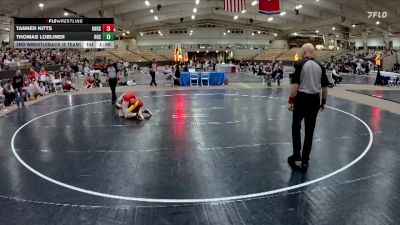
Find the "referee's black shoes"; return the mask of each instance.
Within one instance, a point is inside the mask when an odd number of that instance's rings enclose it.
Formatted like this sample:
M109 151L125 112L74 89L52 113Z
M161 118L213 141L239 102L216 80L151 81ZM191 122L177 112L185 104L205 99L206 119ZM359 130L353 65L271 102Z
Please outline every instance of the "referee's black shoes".
M302 161L302 160L300 156L297 157L292 155L293 156L288 157L288 160L287 161L290 167L295 170L300 170L300 167L296 165L296 161Z

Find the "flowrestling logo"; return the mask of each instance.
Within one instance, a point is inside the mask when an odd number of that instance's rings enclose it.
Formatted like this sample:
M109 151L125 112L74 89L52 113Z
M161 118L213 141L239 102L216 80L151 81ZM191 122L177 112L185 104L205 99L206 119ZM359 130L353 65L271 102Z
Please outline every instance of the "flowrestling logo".
M380 12L381 11L371 11L367 12L369 20L370 19L378 18L380 19L384 19L388 17L388 12L384 11Z

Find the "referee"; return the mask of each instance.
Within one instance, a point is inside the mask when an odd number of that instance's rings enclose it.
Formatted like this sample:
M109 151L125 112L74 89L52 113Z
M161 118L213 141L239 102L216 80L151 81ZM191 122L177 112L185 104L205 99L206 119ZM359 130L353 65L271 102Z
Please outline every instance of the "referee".
M118 81L118 76L117 76L119 71L118 70L117 63L114 61L112 61L112 63L108 65L107 69L106 69L108 81L112 94L112 98L111 103L114 104L115 104L117 98L116 95L116 88Z
M288 103L289 103L289 110L293 111L292 133L293 147L293 155L288 158L288 164L293 168L298 168L295 162L300 160L302 170L307 171L309 164L309 156L311 151L314 131L317 115L319 110L323 111L326 103L327 93L328 95L327 86L329 85L329 81L327 77L325 68L317 61L313 58L314 52L314 46L310 43L302 45L302 51L303 59L294 65L295 71L291 79L291 91ZM301 151L301 125L303 118L305 122L305 135L302 154Z

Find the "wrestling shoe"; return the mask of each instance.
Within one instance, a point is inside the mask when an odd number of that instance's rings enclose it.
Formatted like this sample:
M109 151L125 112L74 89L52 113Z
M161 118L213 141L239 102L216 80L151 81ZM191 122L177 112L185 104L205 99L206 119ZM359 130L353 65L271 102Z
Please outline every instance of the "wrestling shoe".
M147 109L142 112L149 114L150 117L153 115L151 111Z

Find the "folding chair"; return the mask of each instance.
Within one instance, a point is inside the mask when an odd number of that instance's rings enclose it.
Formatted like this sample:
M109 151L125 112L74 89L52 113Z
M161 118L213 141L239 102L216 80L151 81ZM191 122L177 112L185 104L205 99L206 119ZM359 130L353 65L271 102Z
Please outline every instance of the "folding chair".
M202 81L206 81L207 82L207 86L211 86L209 85L210 73L208 72L203 72L200 74L201 82L201 86L204 86L204 82Z
M174 87L174 79L172 75L170 74L165 74L163 75L164 79L164 84L166 88L168 85L170 85L172 87ZM169 79L173 82L171 84L168 84L167 81L167 79L168 81L167 76L171 76L171 79Z
M396 77L392 76L388 82L388 86L391 87L392 86L396 86Z
M54 79L56 78L52 75L50 76L51 82L51 83L55 91L55 93L59 93L58 92L59 89L62 93L63 89L63 85L60 77L60 79Z
M199 73L190 73L190 86L199 86Z

